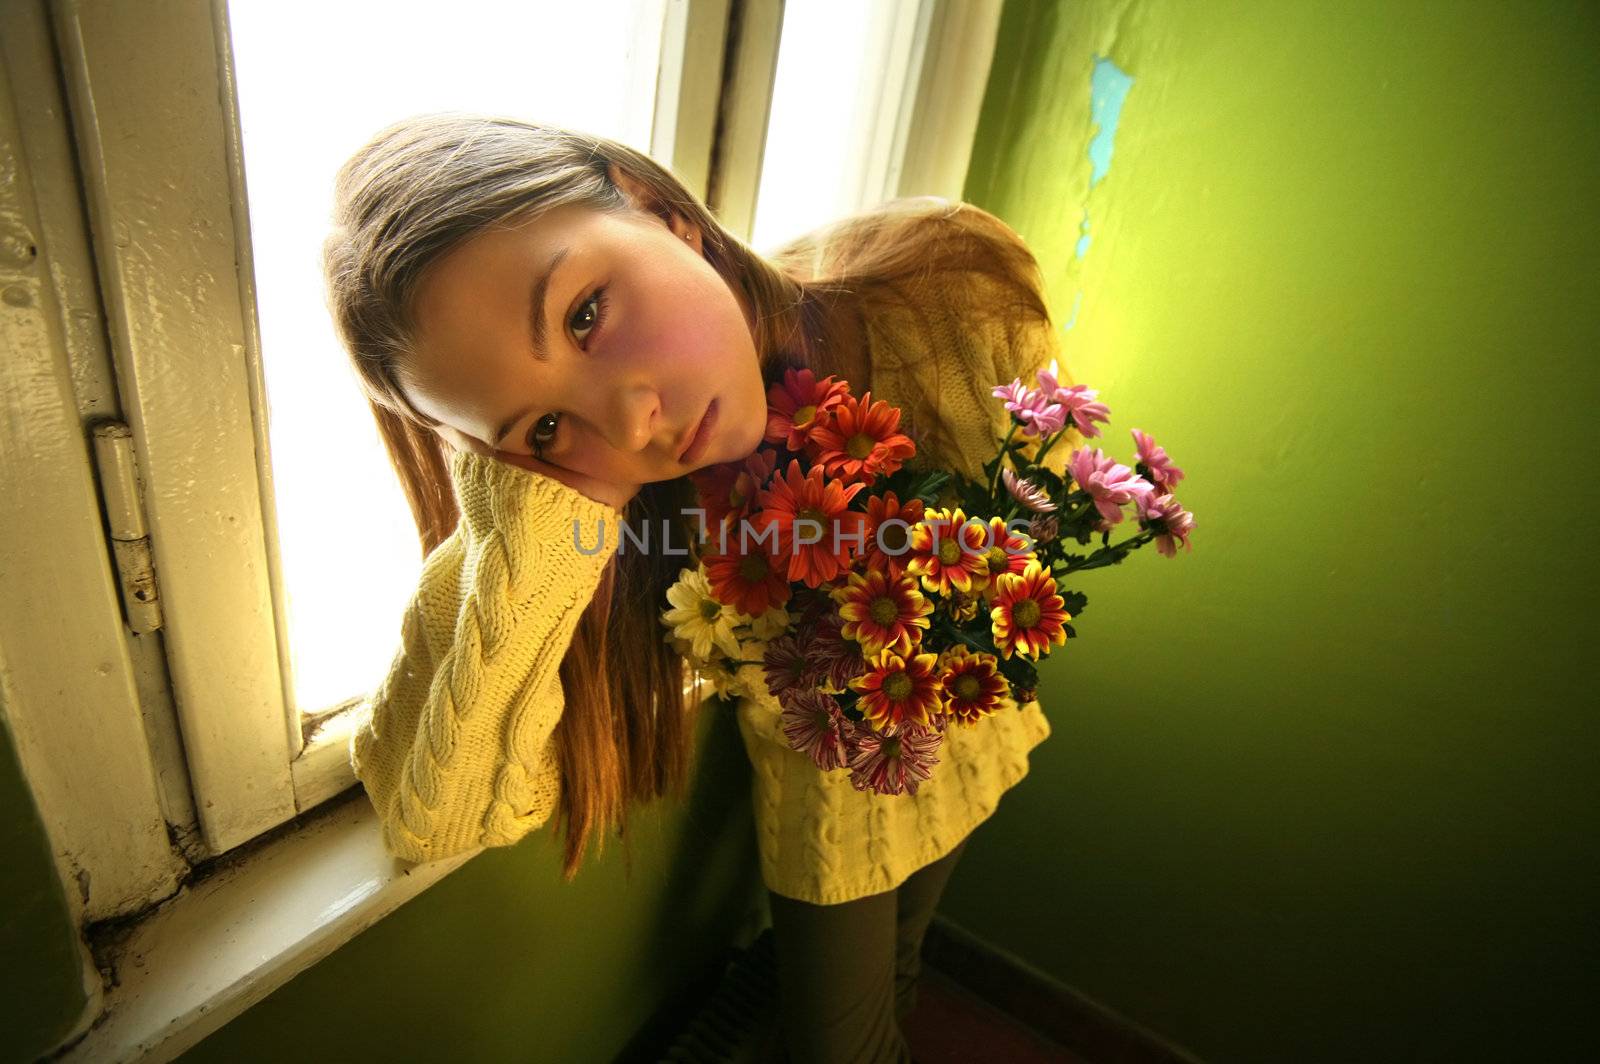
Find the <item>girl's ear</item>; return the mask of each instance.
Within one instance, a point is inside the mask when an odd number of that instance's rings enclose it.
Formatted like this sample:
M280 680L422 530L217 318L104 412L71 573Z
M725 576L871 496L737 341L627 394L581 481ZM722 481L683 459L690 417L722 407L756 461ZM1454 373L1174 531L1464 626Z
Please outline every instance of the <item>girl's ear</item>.
M694 223L675 211L663 207L646 186L612 161L607 168L608 175L614 184L623 191L636 209L662 219L668 227L677 237L686 241L697 254L702 254L702 239L699 227Z

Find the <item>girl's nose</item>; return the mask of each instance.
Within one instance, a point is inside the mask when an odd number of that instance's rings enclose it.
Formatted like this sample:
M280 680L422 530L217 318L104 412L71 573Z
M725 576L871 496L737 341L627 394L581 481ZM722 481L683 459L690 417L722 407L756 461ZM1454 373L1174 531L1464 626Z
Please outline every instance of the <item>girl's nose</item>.
M605 430L611 444L619 450L630 453L644 450L651 442L658 429L661 404L659 394L653 387L642 385L624 387L612 402Z

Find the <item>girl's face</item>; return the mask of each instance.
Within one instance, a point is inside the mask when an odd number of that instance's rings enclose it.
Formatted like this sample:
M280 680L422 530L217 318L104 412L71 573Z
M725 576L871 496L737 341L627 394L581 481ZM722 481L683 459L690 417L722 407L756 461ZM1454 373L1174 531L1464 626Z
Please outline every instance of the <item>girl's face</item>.
M605 214L566 205L515 227L482 230L427 268L415 293L416 350L403 375L408 396L419 411L445 424L439 434L533 469L526 456L605 483L630 487L679 477L707 465L741 459L755 451L766 428L766 397L747 307L702 255L698 228L676 216L672 227L654 214ZM686 458L683 454L712 403L711 420Z

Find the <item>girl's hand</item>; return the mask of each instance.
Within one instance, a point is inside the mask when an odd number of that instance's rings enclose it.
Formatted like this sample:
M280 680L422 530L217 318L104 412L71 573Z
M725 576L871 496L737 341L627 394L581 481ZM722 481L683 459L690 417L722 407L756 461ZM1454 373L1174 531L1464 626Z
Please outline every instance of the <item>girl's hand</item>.
M606 504L618 511L624 511L628 502L639 492L641 485L620 485L590 477L543 461L532 456L491 449L480 440L460 432L451 426L440 424L432 427L455 450L472 452L536 472L561 482L589 498Z

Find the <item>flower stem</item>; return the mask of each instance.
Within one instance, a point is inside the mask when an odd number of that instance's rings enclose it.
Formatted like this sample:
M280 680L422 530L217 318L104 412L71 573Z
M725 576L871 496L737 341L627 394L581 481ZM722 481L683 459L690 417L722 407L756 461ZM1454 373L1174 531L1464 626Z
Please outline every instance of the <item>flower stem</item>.
M988 489L991 499L995 493L998 480L1010 444L1019 426L1017 421L1013 418L1006 438L1002 441L1000 453L997 457L995 469L991 474Z

